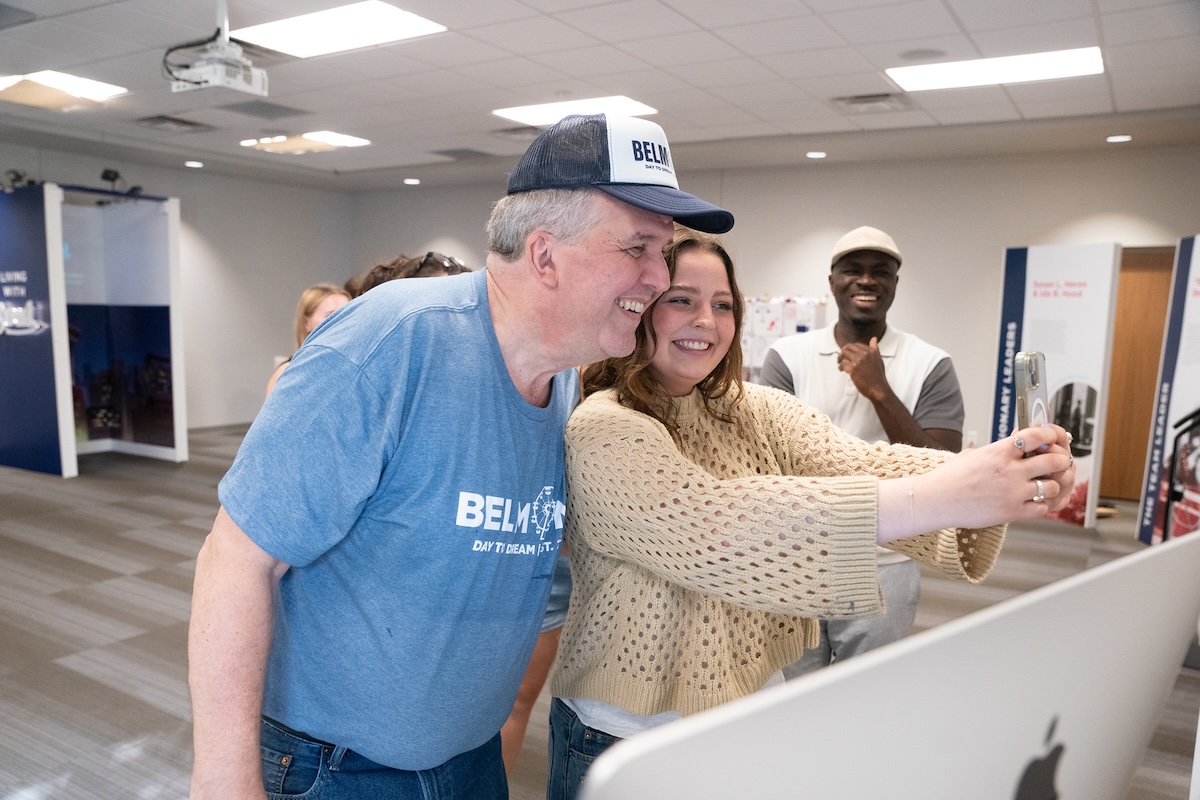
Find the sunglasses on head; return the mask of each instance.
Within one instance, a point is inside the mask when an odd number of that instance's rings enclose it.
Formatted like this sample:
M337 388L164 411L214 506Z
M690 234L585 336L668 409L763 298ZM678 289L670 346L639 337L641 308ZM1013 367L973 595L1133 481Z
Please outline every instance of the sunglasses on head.
M456 274L468 271L464 262L459 259L447 256L430 250L421 260L413 274L433 272L446 272L450 274Z

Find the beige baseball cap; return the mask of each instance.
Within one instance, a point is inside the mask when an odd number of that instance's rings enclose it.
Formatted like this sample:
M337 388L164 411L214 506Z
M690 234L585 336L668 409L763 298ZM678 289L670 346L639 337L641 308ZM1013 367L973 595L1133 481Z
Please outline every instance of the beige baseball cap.
M849 232L840 238L834 246L831 259L831 265L836 264L839 259L851 252L859 250L873 250L885 253L894 257L898 264L903 263L901 254L892 238L886 233L878 229L867 226L861 226Z

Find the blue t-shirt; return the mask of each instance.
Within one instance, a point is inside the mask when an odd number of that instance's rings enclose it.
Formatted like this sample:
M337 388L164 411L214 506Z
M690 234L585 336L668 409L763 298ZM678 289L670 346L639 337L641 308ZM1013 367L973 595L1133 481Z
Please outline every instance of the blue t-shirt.
M490 740L508 716L542 621L562 534L565 493L563 438L566 421L579 396L575 370L555 375L547 408L534 407L519 394L508 375L489 315L485 271L446 278L388 282L339 310L310 336L283 374L245 439L234 464L219 486L220 501L233 519L264 551L291 565L277 586L275 623L262 713L317 739L342 745L382 764L401 769L428 769Z

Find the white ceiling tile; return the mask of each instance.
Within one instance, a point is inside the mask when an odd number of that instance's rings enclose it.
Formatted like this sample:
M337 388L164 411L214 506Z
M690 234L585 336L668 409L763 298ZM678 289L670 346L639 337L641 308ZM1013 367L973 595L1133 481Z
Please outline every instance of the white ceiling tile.
M717 97L745 109L752 109L756 106L794 106L805 103L816 102L801 89L791 82L776 80L710 88L711 93Z
M1091 18L1050 22L1033 26L992 30L972 33L971 37L979 47L980 53L985 58L1097 46L1101 43L1098 28Z
M558 19L582 31L587 31L602 40L618 43L659 37L699 30L698 26L670 8L654 0L625 0L625 2L609 3L556 14Z
M83 64L95 60L123 55L139 49L136 45L99 34L92 33L86 29L69 23L51 20L26 23L10 32L20 36L21 41L43 48L55 50L62 54L62 65Z
M776 124L788 133L796 135L829 134L860 130L857 126L844 117L838 116L830 116L826 117L816 117L800 120L780 120Z
M48 69L58 69L70 56L49 45L43 46L24 41L18 38L19 34L15 31L0 32L0 76L22 74Z
M785 132L781 127L765 121L710 125L707 129L720 138L735 139L775 136ZM751 142L749 146L754 146Z
M1093 75L1060 80L1030 82L1005 85L1001 90L1017 102L1066 100L1072 97L1106 97L1110 94L1108 78L1103 75Z
M854 9L886 6L891 5L901 5L912 1L910 0L804 0L805 4L816 14L825 14Z
M812 14L801 0L757 0L751 3L742 2L738 3L727 0L661 0L664 4L698 25L706 28L713 29L771 20L784 20L794 17L808 17Z
M760 60L780 76L787 79L804 79L825 76L875 72L878 68L853 48L843 47L834 49L764 56Z
M1023 119L1037 119L1060 118L1068 116L1077 116L1107 114L1114 112L1113 103L1108 97L1088 96L1075 97L1045 102L1038 102L1034 101L1019 103L1018 108Z
M1012 105L1003 87L991 86L929 91L913 92L906 95L915 105L930 112L979 106Z
M1011 121L1018 120L1022 117L1010 103L1005 102L1001 104L948 108L930 111L929 115L941 125L956 125Z
M978 58L982 55L971 39L964 35L947 36L909 39L898 41L869 43L858 45L855 49L879 69L927 63L966 60Z
M1195 0L1186 0L1182 2L1158 5L1152 7L1102 15L1101 22L1105 42L1110 46L1178 37L1200 35L1200 3Z
M578 77L590 77L607 75L617 71L625 72L634 70L653 71L649 64L629 53L608 45L595 46L531 56L531 60L544 65L562 74Z
M1164 75L1190 75L1195 82L1200 84L1200 34L1177 38L1105 48L1106 68L1119 75L1125 73L1160 72Z
M431 71L431 67L426 63L405 55L403 50L398 46L383 46L368 48L338 55L334 63L339 70L364 78L379 79L402 75L408 75Z
M1128 112L1187 107L1200 105L1200 84L1193 82L1181 82L1175 85L1165 84L1148 80L1139 86L1137 79L1132 77L1116 90L1116 112Z
M395 49L399 55L422 62L431 68L442 69L451 69L464 64L470 64L501 59L512 55L510 50L495 46L466 35L456 33L454 31L398 42L387 47Z
M919 0L901 4L824 14L825 21L849 43L854 44L900 40L910 38L946 36L962 33L958 24L939 0Z
M1164 0L1096 0L1097 9L1102 14L1161 5Z
M164 2L160 0L122 0L120 7L180 26L192 32L184 41L206 38L217 30L216 2ZM246 4L235 0L228 9L231 29L274 20L278 17L258 9L248 8ZM104 2L106 8L115 5L110 2Z
M734 45L744 52L753 56L837 47L843 43L842 37L817 17L809 16L722 28L714 32L722 39Z
M496 49L523 55L567 51L577 48L597 46L600 42L590 33L551 17L542 17L537 19L503 23L473 28L466 34L473 40L485 43Z
M773 72L755 60L744 58L725 61L714 61L666 69L681 79L698 86L709 89L721 87L750 85L780 80Z
M456 71L464 75L471 77L485 85L518 87L534 83L544 83L558 79L562 76L558 71L544 65L525 58L511 58L505 60L489 62L482 64L466 65L459 67Z
M226 105L260 98L221 87L174 94L158 63L167 46L210 36L216 27L215 0L0 0L52 16L0 32L0 74L58 68L131 88L131 92L99 108L68 114L0 103L0 139L7 130L51 130L90 141L121 142L153 151L148 157L206 149L228 160L304 175L429 159L428 150L454 146L513 156L524 147L493 134L513 124L490 115L494 107L621 93L655 106L673 142L736 139L904 126L985 124L1019 115L1033 119L1200 106L1200 0L526 0L389 0L451 27L448 32L399 43L310 59L257 63L268 71L271 91L265 102L298 108L299 116L266 121L228 111ZM1107 73L1094 78L945 93L914 93L915 113L843 116L830 97L897 92L881 71L888 66L1094 45L1104 46ZM373 139L373 146L309 160L240 152L235 139L291 125L347 131ZM230 15L234 28L326 7L338 0L233 0ZM136 119L160 113L226 127L212 134L165 134L136 125ZM942 55L911 56L922 49Z
M173 21L140 12L120 5L115 4L82 12L70 18L72 24L90 31L130 43L133 50L147 47L163 48L197 39L193 29Z
M594 76L593 81L606 87L611 93L629 96L654 105L649 99L655 96L693 88L691 84L663 70L638 70L631 72L624 72Z
M80 68L87 71L86 77L125 87L132 91L145 88L169 88L170 81L163 73L161 64L162 54L156 51L143 51L92 63Z
M1075 19L1092 19L1092 0L1004 0L1000 3L976 0L946 0L952 11L966 28L973 31L984 31L1007 28L1027 27L1052 22Z
M522 0L525 5L547 14L554 14L576 9L591 7L602 4L604 0L567 0ZM444 2L444 0L432 0L432 2ZM610 5L612 0L608 0Z
M536 17L536 13L528 4L512 0L490 0L478 3L448 2L444 0L403 0L394 3L405 10L446 26L453 31L469 31L477 27Z
M709 113L720 115L729 115L728 119L743 121L754 121L754 116L742 111L730 103L716 96L701 90L691 90L676 93L668 97L663 97L658 108L661 114L688 121L693 124L703 124L698 121L699 115Z
M922 127L936 124L935 120L926 112L918 110L905 111L875 114L866 114L853 117L854 123L865 130L879 130L901 128Z
M784 99L778 102L764 102L756 98L752 101L739 104L747 111L764 120L776 123L790 123L800 121L813 121L830 118L842 119L843 114L827 101L808 99Z
M82 11L93 7L110 4L111 0L4 0L4 4L32 13L44 18Z
M881 73L872 72L849 75L829 76L796 79L795 83L812 96L819 99L824 99L886 93L895 93L900 90Z
M687 33L662 36L649 45L644 42L631 42L618 45L620 49L655 66L664 67L695 63L712 60L725 60L739 57L745 54L708 32L695 31Z

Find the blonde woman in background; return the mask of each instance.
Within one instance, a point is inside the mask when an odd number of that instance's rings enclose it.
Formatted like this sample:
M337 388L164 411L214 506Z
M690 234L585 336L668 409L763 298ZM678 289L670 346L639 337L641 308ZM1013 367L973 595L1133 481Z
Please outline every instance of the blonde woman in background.
M319 283L304 289L298 303L295 316L295 348L299 349L308 334L336 310L350 301L350 295L341 288L329 283ZM290 362L290 357L277 367L269 378L266 390L267 396L271 393L279 377Z

